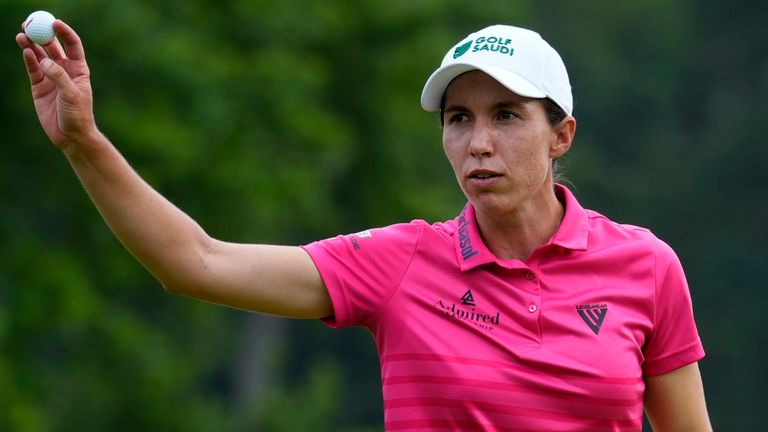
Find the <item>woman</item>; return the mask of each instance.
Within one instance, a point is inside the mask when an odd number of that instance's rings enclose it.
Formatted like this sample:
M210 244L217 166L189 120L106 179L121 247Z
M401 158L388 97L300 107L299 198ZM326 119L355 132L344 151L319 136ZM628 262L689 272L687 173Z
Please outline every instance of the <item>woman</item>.
M553 163L570 149L576 128L567 73L559 55L534 32L509 26L493 26L469 35L448 52L441 67L429 78L421 97L425 110L442 110L444 149L469 203L455 220L433 224L417 221L325 240L301 247L233 244L210 238L201 227L142 181L94 124L89 73L80 39L65 22L53 24L64 46L55 41L44 50L21 34L17 35L32 86L34 104L45 133L66 156L92 200L118 238L154 274L167 290L238 308L287 317L322 318L331 326L361 325L371 329L381 356L386 430L641 430L644 407L655 430L710 431L697 362L704 356L693 319L687 286L679 263L671 249L644 229L616 224L594 212L583 209L567 188L554 183Z

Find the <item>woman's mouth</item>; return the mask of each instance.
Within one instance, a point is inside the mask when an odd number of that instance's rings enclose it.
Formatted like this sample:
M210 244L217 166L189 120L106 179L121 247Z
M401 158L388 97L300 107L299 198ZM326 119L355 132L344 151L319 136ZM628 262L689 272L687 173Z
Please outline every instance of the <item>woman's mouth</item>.
M478 186L487 186L494 182L502 176L502 174L490 170L480 169L471 171L467 176L469 183Z

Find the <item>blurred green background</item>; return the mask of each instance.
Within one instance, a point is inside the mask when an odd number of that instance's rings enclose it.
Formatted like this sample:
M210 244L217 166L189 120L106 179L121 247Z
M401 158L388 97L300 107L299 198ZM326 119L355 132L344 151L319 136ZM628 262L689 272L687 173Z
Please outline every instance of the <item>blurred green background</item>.
M0 130L0 408L0 431L138 430L193 431L381 431L382 405L377 356L370 335L361 329L333 331L316 321L292 321L254 315L168 294L114 239L88 200L62 155L48 143L35 118L21 56L13 38L22 20L33 10L46 9L70 23L83 37L92 74L98 125L153 186L198 220L213 236L231 241L294 244L415 218L437 221L453 218L465 204L441 150L438 118L419 109L420 87L451 45L466 34L489 24L508 23L537 29L563 56L572 79L579 129L568 159L570 185L584 204L621 222L647 226L676 249L687 271L700 331L708 354L701 364L711 418L717 431L750 431L764 428L768 291L761 272L768 266L765 135L768 112L768 3L762 0L528 1L459 2L435 0L347 1L169 0L83 0L0 2L0 51Z

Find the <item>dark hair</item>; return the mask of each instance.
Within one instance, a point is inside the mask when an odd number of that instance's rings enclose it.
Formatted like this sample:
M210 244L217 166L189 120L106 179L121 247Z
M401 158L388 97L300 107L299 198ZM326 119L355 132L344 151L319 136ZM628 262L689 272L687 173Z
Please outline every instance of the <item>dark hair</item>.
M552 126L556 126L563 120L567 117L567 115L564 110L551 99L549 98L544 98L543 101L544 107L549 121Z
M559 125L567 116L566 112L550 98L541 99L549 122L552 127ZM561 157L553 160L552 164L553 180L556 183L560 183L568 180L565 176L564 170L560 161ZM446 96L446 92L444 92L441 98L440 107L440 121L441 127L444 126L444 115Z
M553 127L559 125L567 116L566 112L550 98L544 98L543 103L549 123ZM552 174L554 183L561 183L567 180L565 173L561 163L561 157L552 160Z

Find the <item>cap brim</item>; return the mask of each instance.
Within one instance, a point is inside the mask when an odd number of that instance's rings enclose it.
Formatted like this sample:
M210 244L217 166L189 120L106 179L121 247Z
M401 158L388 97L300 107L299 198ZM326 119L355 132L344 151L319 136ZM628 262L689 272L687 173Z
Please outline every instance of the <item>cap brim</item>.
M514 93L522 96L536 98L543 98L547 95L528 81L514 72L505 69L484 65L480 66L469 63L452 63L436 70L428 79L423 89L421 97L421 105L424 110L432 112L439 110L443 95L451 81L458 76L466 72L474 70L479 70L487 74Z

